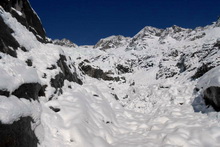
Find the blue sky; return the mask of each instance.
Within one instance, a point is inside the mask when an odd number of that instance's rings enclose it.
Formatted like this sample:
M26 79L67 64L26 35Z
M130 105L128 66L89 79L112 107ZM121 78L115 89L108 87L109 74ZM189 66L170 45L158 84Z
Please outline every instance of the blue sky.
M220 0L148 0L64 0L60 1L48 0L29 0L32 6L39 16L47 33L48 37L54 39L59 38L57 39L67 38L79 45L94 45L99 39L114 35L122 35L132 37L141 30L144 26L153 26L159 28L164 28L176 25L187 28L194 28L198 26L204 26L210 24L214 21L216 21L218 16L220 16Z

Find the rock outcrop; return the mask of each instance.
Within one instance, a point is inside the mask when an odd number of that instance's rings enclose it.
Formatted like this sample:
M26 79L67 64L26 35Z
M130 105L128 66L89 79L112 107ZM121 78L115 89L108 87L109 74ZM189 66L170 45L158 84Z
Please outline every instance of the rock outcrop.
M34 34L35 34L36 38L40 41L46 43L44 42L48 42L45 31L39 18L35 12L30 5L29 1L27 0L1 0L0 2L0 6L2 6L5 11L9 12L12 16L16 18L18 22L19 22L23 25L30 31Z
M16 49L21 46L19 44L12 35L13 31L13 30L6 25L1 17L0 18L0 29L1 27L0 36L0 52L8 54L14 57L16 57L17 56Z
M204 91L204 98L206 105L209 105L207 106L211 105L216 111L220 111L220 87L212 86L208 88Z
M201 90L201 96L202 96L204 100L206 105L208 106L212 106L216 111L220 111L220 75L219 77L220 71L220 66L214 67L216 68L211 69L207 72L199 79L197 84L196 87L200 92Z
M38 102L38 98L41 88L43 87L38 83L26 83L22 85L17 89L13 92L12 91L12 95L14 95L18 97L19 98L25 98L31 100L37 100Z
M17 121L12 124L2 124L0 121L0 146L3 147L37 147L38 142L39 142L37 137L32 129L31 122L32 124L33 120L31 117L22 117L24 118L19 118L21 119Z
M85 74L91 77L98 79L100 79L108 81L116 81L125 80L124 77L114 76L113 77L112 72L108 71L109 72L105 72L101 69L88 64L88 63L84 61L79 64L79 69ZM120 69L122 70L121 67Z
M2 83L0 93L1 96L6 96L9 100L12 95L16 96L15 100L16 99L21 99L17 101L22 103L22 99L26 99L37 104L39 100L38 98L44 94L45 87L41 85L38 81L37 73L35 67L25 67L28 66L32 66L33 64L31 60L27 60L27 64L21 60L18 56L17 50L20 49L20 52L27 52L27 49L20 44L13 35L15 28L11 28L5 21L4 15L7 11L7 15L12 18L13 17L28 30L34 34L38 41L44 43L48 42L45 32L43 28L40 20L37 15L31 7L28 0L0 0L0 29L1 27L0 36L1 68L3 73L1 73L1 77ZM0 147L36 147L39 142L35 134L33 126L37 126L39 122L35 122L35 120L40 118L33 118L31 114L27 116L28 113L24 112L21 110L21 112L17 112L22 115L21 116L12 120L9 124L5 123L1 118L0 123ZM12 113L17 113L11 110L9 106L7 112ZM29 110L28 106L24 110ZM0 104L4 105L2 100ZM13 117L18 115L12 114ZM40 110L36 110L37 114ZM4 112L3 108L0 110ZM9 65L13 65L10 68ZM22 73L23 71L23 75L18 73ZM30 79L29 83L27 79ZM14 107L18 107L15 104ZM29 78L27 76L33 77ZM25 115L23 117L23 112ZM35 108L32 109L35 110Z
M75 82L81 85L82 85L82 81L78 78L78 76L75 71L76 71L75 66L73 64L69 65L67 65L67 61L66 56L62 55L60 55L60 57L58 61L57 60L57 65L61 70L61 72L54 77L56 78L52 78L50 82L51 86L55 88L56 89L55 93L62 93L62 89L60 88L62 88L64 84L64 80L66 80L70 82Z

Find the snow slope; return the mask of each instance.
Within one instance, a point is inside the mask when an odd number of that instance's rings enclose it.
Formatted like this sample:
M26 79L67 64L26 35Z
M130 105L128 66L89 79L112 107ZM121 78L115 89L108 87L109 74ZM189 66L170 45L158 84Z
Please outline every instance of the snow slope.
M17 49L17 58L2 53L0 63L1 80L0 88L4 88L10 92L14 91L23 83L35 82L47 86L45 90L45 95L39 96L39 102L35 101L29 101L22 98L18 99L14 96L5 97L1 95L0 104L0 121L3 123L12 123L21 117L30 116L36 121L33 127L39 140L38 147L47 147L51 146L56 147L170 147L174 146L195 147L220 146L220 140L219 113L214 111L211 107L207 108L201 94L202 91L196 92L194 89L201 76L194 76L199 74L199 68L206 64L208 68L219 65L219 47L215 46L220 35L220 30L218 22L209 26L197 28L194 30L181 28L177 26L174 26L163 30L151 27L147 27L142 30L132 38L117 37L113 36L106 39L102 39L97 48L90 46L68 47L51 44L44 44L39 42L36 37L18 22L8 13L1 9L0 14L6 24L14 31L13 35L20 45L24 46L27 50ZM76 73L83 83L82 85L65 78L63 85L53 86L51 79L55 79L59 73L63 72L64 67L59 66L61 54L67 58L63 61L72 73ZM90 77L82 67L82 62L92 67L91 70L99 69L103 71L96 74L106 74L111 77L114 77L113 80L98 79ZM25 65L28 59L32 61L32 66ZM107 40L108 48L102 49L102 42L105 46ZM215 70L214 75L218 75L219 70ZM200 80L210 78L206 75Z
M197 68L208 62L214 65L218 65L218 48L213 47L219 36L219 28L214 25L211 25L201 29L192 30L184 29L178 34L169 33L162 37L154 36L149 39L139 38L134 49L127 49L127 45L111 49L103 50L81 47L73 49L65 48L64 52L73 58L77 65L86 60L90 66L106 71L111 71L111 76L120 76L125 77L126 81L109 81L93 79L85 75L84 80L84 85L79 88L72 86L73 89L78 89L72 91L70 100L73 104L63 102L64 98L58 98L55 103L50 102L48 103L61 108L60 112L53 114L59 119L52 121L57 123L49 130L54 133L57 146L80 146L87 147L98 146L131 147L138 146L142 147L157 146L182 146L186 147L211 146L220 146L219 140L220 135L219 130L219 113L214 111L211 107L207 108L201 96L200 92L196 93L194 89L198 79L192 80L193 75L197 72ZM76 104L79 98L85 105L81 106L77 110L82 112L76 117L66 112L75 111ZM132 73L121 73L117 68L118 63L132 69ZM175 66L184 59L185 70ZM75 121L81 126L71 128L68 122L74 123ZM52 143L48 140L43 141L46 146ZM100 113L100 107L105 110L106 113ZM164 68L169 70L167 72L168 76L165 74L166 70L161 72ZM196 36L206 33L201 38ZM113 100L117 94L118 101ZM111 100L104 104L100 100L104 101ZM64 123L59 123L61 118ZM172 27L164 31L172 30ZM137 34L134 40L138 40ZM59 129L61 128L68 128L67 130ZM87 91L81 92L82 88ZM179 38L183 34L184 38ZM107 38L108 42L112 38ZM105 105L110 103L110 107ZM56 127L58 131L52 129ZM162 39L164 43L160 44ZM211 51L207 53L208 48ZM158 73L162 75L157 77ZM54 117L50 114L51 119ZM65 109L63 114L62 109ZM195 57L192 57L193 53ZM91 99L86 98L91 97Z

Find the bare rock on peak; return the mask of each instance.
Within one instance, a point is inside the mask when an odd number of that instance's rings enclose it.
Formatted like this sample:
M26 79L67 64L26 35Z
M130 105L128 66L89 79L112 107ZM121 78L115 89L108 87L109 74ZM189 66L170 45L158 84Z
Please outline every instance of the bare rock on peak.
M77 45L71 41L65 38L61 40L57 39L53 40L53 43L57 45L69 47L75 48L79 46Z
M102 39L99 41L98 42L93 48L98 48L102 50L104 50L112 48L117 48L123 46L125 46L128 42L130 39L129 37L125 37L121 35L117 35L119 36L112 36Z

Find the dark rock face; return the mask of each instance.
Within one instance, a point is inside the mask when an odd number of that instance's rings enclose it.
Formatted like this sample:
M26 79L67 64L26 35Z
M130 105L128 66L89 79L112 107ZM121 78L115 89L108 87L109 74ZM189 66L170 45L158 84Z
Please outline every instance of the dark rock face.
M202 66L198 68L196 72L192 77L192 79L196 79L202 76L207 72L213 68L214 68L214 66L210 66L207 64L203 64Z
M128 66L124 66L120 64L119 64L115 67L118 69L119 73L123 73L121 74L125 73L129 73L132 72L132 68L131 70Z
M184 64L185 60L185 56L183 55L182 55L179 61L176 66L181 70L179 72L181 73L185 71L187 69L185 63Z
M68 66L66 62L67 60L65 56L64 55L60 55L60 59L57 62L57 66L60 67L60 68L62 72L61 72L54 77L56 78L51 79L50 83L52 84L50 85L56 89L55 93L60 92L58 93L62 93L62 89L60 88L62 88L64 84L64 80L67 80L71 82L75 82L81 85L82 85L82 82L78 77L76 72L71 72L70 68L75 68L74 65Z
M90 65L83 64L86 62L83 62L79 64L80 68L80 70L81 70L86 74L91 77L98 79L108 80L106 81L114 80L114 78L107 75L109 74L105 72L102 72L104 71L98 68L95 68Z
M55 76L55 78L52 78L50 82L52 87L53 87L57 90L55 92L56 94L59 90L59 93L63 94L62 93L62 89L61 88L63 87L65 78L63 73L60 72L60 73Z
M48 42L46 36L46 34L43 28L40 20L29 4L28 0L1 0L0 2L0 6L2 6L4 10L10 13L11 13L12 16L16 18L18 22L19 22L23 25L30 31L34 34L39 41L44 43ZM13 30L6 25L2 17L0 17L0 29L1 27L0 36L0 52L2 52L10 55L14 57L18 56L17 55L16 50L19 46L22 50L26 51L27 50L23 47L19 45L19 44L13 36L12 37ZM22 14L23 15L18 14L18 12Z
M38 83L28 83L26 84L21 85L18 89L16 89L13 93L12 91L12 95L14 95L18 97L19 98L24 98L29 99L38 100L39 91L41 90L41 85Z
M164 67L162 68L160 68L156 75L156 79L159 79L163 77L166 79L167 78L173 77L178 73L176 71L170 68Z
M218 47L219 50L220 48L220 39L218 39L214 45L214 47Z
M2 95L8 97L11 95L14 95L19 98L25 98L29 100L31 99L36 100L38 100L38 96L45 96L45 93L44 92L47 86L46 85L42 86L38 83L26 83L24 84L23 84L17 89L10 94L10 92L4 89L5 90L0 90L0 95Z
M49 108L55 112L59 112L60 110L60 108L55 108L57 107L50 106Z
M4 95L3 96L9 97L10 93L9 91L5 90L0 90L0 95Z
M40 41L45 43L46 42L47 42L45 30L43 28L40 20L34 11L31 7L28 0L1 0L0 2L0 6L2 6L3 7L5 11L9 12L14 17L23 25L30 31L34 34L35 34L36 38ZM22 15L20 15L15 11L19 11Z
M38 96L45 96L45 92L47 87L47 85L43 85L40 90L38 94Z
M32 129L31 123L34 123L32 118L30 117L22 117L17 121L12 124L2 124L0 121L0 147L37 147L38 141L38 140L33 130ZM39 97L40 93L44 93L39 83L27 83L22 85L11 94L14 95L18 97L19 98L25 98L29 100L38 100L38 95ZM4 90L0 90L0 95L9 96L10 96L10 93L8 91Z
M116 94L112 93L113 97L114 95L115 100L119 100L118 96Z
M17 121L12 124L2 124L0 121L0 147L37 147L38 141L37 137L36 136L32 130L31 127L32 118L28 117L23 117L25 118L19 118L21 119Z
M19 47L20 47L19 43L17 42L11 34L12 32L13 34L13 30L7 26L4 22L2 17L0 15L0 29L1 27L0 36L0 52L8 54L14 57L18 56L17 55L16 51L15 50Z
M220 87L215 87L214 86L207 88L204 92L204 98L206 105L211 105L216 111L220 111Z
M125 77L118 77L120 76L114 77L110 76L110 74L114 74L111 71L105 72L101 69L97 67L97 68L90 66L92 65L86 64L89 62L86 62L85 60L79 64L79 69L85 74L91 77L98 79L102 79L106 81L117 81L115 82L121 81L121 80L125 82L126 81Z
M26 59L26 62L28 66L32 66L33 65L32 60L28 59L27 61Z
M47 67L47 69L52 70L57 68L56 65L51 65L51 67Z
M82 85L82 81L78 78L76 73L74 72L73 74L70 69L70 68L74 68L75 71L75 69L74 65L68 66L66 63L67 60L65 56L64 55L60 55L60 59L57 61L57 65L61 68L62 72L63 72L64 78L65 79L71 82L75 82L81 85Z

